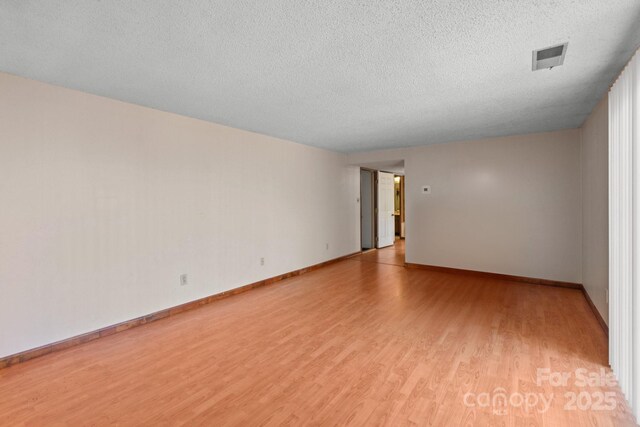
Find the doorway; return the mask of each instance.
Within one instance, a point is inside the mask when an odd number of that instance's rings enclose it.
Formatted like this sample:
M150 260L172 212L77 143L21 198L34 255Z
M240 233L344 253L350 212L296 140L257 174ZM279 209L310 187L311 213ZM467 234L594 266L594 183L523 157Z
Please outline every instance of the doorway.
M394 204L395 226L395 232L396 238L403 239L405 238L405 177L401 175L394 175Z
M378 171L366 168L360 168L360 186L361 250L367 250L386 247L393 245L397 239L404 238L404 176L392 172Z
M362 168L360 171L360 179L361 183L360 187L361 227L361 250L367 250L375 248L375 240L376 236L375 223L375 172L371 170Z

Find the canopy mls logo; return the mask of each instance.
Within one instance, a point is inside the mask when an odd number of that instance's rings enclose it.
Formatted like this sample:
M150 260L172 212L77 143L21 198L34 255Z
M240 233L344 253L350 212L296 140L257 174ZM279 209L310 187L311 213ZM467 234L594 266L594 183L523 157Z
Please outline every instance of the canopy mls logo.
M469 392L464 395L463 400L464 405L468 407L491 408L494 415L507 415L510 408L522 408L527 414L535 411L539 413L544 413L548 411L554 398L554 394L546 395L543 393L536 393L530 392L524 393L516 392L508 394L504 388L499 387L490 392L475 393Z
M617 408L617 396L615 392L611 391L593 390L593 388L601 388L605 389L617 386L617 381L613 373L607 372L603 367L598 371L589 371L583 367L571 372L555 372L547 368L537 368L536 385L543 390L550 388L566 387L585 389L579 391L571 390L562 394L564 404L563 409L569 411L611 411ZM505 388L498 387L489 392L468 392L463 397L463 402L466 407L474 407L490 409L494 415L507 415L510 409L516 409L529 413L544 413L548 411L556 397L556 393L534 392L517 392L508 393Z

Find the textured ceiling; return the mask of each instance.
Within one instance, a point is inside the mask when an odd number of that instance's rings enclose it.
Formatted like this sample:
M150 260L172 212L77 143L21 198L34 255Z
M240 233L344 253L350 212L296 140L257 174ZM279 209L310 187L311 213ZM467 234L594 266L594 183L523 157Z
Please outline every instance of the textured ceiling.
M111 0L0 0L0 71L320 147L343 151L398 147L579 127L640 42L640 0L502 0L416 1L204 0ZM569 41L565 64L552 70L531 72L531 50Z

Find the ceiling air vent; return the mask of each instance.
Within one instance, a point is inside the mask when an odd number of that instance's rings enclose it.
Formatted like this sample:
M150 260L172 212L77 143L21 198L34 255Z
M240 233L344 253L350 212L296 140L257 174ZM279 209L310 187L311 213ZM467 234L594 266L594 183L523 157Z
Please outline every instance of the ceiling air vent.
M563 64L568 44L568 42L563 44L532 51L532 71L549 68L549 69Z

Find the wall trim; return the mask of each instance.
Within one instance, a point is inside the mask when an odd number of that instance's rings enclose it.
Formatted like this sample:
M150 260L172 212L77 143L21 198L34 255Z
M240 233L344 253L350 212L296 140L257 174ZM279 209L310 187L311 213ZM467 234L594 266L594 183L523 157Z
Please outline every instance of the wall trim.
M405 266L409 268L421 269L449 273L454 273L503 280L514 281L532 284L551 286L568 288L581 290L583 288L582 284L578 283L559 281L544 279L510 275L504 274L462 269L447 267L421 264L411 263L405 263Z
M121 332L206 305L221 299L235 295L260 287L276 283L285 279L304 274L343 260L359 255L364 252L359 251L256 282L165 309L126 321L39 347L0 358L0 369L7 368L36 358ZM560 287L580 290L605 334L609 335L608 326L599 312L582 284L576 283L502 274L438 266L410 263L405 263L406 268L425 270L520 282L531 284Z
M289 278L307 273L337 262L359 255L361 250L353 253L296 270L212 295L182 304L158 311L139 317L83 334L75 336L59 341L0 358L0 370L18 364L52 353L56 352L143 325L209 304L218 300L235 295L260 287L272 284Z
M609 336L609 328L607 324L599 311L596 307L589 295L587 291L583 285L582 291L587 302L594 314L597 320L604 332L607 337Z

